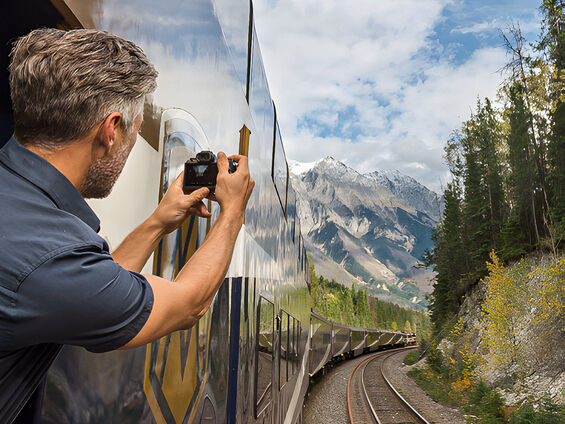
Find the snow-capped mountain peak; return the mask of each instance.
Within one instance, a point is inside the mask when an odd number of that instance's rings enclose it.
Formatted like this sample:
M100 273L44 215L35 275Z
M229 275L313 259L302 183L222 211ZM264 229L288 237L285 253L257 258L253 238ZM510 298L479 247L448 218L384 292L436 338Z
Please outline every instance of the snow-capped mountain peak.
M297 176L298 176L307 172L316 166L316 164L320 161L310 162L300 162L292 160L288 160L289 169L291 173Z
M289 162L293 187L297 192L298 211L306 244L313 257L317 272L347 284L354 279L377 289L380 283L389 286L400 285L403 279L428 281L421 272L413 268L425 250L430 247L432 230L437 224L437 195L413 179L397 171L379 171L364 175L329 156L316 162L305 163ZM416 294L409 290L406 294L410 299ZM419 299L426 290L422 288Z

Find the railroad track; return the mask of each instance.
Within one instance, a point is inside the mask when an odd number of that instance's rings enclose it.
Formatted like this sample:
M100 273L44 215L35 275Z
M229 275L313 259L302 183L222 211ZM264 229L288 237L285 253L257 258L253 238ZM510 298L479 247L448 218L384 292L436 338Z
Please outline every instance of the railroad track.
M369 423L386 424L429 424L426 420L400 396L384 376L382 370L382 365L388 357L398 353L398 349L393 352L379 352L369 357L357 365L351 375L348 383L347 396L348 411L351 424L365 424Z

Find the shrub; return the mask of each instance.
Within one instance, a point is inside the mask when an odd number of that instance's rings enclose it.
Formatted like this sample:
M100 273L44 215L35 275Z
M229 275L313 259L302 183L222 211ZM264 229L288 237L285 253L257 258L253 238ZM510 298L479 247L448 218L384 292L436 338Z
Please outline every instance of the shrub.
M508 424L560 424L565 422L565 407L556 404L548 400L544 400L540 406L538 411L536 412L532 406L528 404L524 406L517 412L512 415Z

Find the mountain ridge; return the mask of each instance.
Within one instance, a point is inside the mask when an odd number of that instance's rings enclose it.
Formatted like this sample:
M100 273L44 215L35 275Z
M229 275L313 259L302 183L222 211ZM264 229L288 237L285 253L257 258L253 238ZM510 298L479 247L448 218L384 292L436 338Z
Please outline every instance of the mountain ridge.
M367 286L370 291L380 297L408 306L420 308L426 306L425 295L431 291L430 271L414 268L425 249L431 247L431 233L438 222L441 205L440 197L412 178L397 171L375 171L364 175L329 156L316 162L306 163L290 161L291 181L297 195L297 205L306 244L312 254L317 273L347 285L355 284Z

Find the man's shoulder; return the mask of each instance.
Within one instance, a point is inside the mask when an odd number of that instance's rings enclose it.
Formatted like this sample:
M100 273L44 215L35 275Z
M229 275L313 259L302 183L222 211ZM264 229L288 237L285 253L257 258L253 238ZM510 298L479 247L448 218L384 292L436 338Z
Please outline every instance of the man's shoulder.
M27 184L17 175L7 176L0 166L0 179L3 183L0 187L0 250L4 259L0 262L0 286L15 291L22 279L42 262L58 252L69 250L83 246L92 246L102 249L107 248L103 239L96 234L89 226L76 216L57 207L47 194L31 184Z

